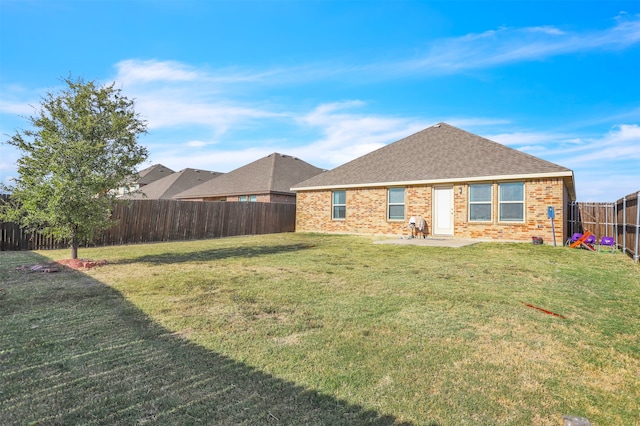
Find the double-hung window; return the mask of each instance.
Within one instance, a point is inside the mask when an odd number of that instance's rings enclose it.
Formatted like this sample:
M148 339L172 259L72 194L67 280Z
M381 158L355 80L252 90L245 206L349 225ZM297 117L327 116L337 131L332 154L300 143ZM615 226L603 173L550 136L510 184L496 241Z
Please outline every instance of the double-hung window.
M404 220L405 216L405 188L388 188L388 220Z
M499 220L506 222L524 222L524 182L515 182L511 183L499 183Z
M492 184L474 184L469 186L469 221L477 221L488 222L492 221Z
M337 220L342 220L346 218L346 191L342 190L338 191L332 191L332 219Z

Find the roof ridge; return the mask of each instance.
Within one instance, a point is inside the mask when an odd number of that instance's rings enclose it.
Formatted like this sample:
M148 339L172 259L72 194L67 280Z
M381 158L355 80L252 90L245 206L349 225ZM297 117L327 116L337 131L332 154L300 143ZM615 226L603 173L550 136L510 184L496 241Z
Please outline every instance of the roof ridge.
M294 156L277 152L274 152L250 163L246 164L216 178L176 195L176 199L191 198L257 194L272 192L285 193L291 193L292 178L303 180L313 175L315 170L320 174L322 170Z
M508 150L514 151L518 153L526 156L534 160L540 161L554 166L563 168L567 169L567 168L558 164L544 159L533 155L515 148L513 148L505 144L495 141L483 136L472 133L464 129L460 129L450 125L446 123L440 123L446 125L452 128L468 133L469 135L479 137L485 140L498 145L499 146Z
M269 172L269 178L268 187L267 185L268 190L272 190L275 184L276 177L275 174L277 164L277 159L282 156L282 155L276 152L274 152L267 157L269 157L273 156L273 157L271 161L271 166Z
M354 159L331 170L296 184L293 189L312 187L315 188L362 184L366 185L414 182L440 182L458 180L476 179L484 177L494 179L498 176L505 176L551 175L564 176L571 173L570 169L446 123L440 122Z

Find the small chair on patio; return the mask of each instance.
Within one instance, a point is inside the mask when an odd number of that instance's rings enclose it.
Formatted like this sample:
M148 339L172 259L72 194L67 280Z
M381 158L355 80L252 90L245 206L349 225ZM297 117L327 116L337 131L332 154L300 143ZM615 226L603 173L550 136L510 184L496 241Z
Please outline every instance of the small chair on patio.
M573 242L567 241L570 243L569 246L571 248L583 248L596 252L595 245L596 241L596 237L587 230L580 238Z
M574 233L571 238L567 239L567 240L565 243L566 246L568 246L574 243L580 239L582 238L583 234L581 233Z
M593 246L595 245L597 240L595 235L589 235L584 242L584 243L588 245Z
M604 236L600 241L598 248L599 252L603 246L612 248L611 249L611 253L614 253L615 249L615 241L613 237L608 236Z

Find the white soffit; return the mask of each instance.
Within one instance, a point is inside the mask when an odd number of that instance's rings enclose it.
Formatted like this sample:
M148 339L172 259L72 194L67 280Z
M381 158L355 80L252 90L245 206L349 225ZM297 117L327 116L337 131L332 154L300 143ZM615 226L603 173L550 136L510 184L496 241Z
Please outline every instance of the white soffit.
M419 185L434 184L459 183L490 181L497 181L531 179L542 178L554 178L573 177L573 171L568 171L564 172L557 172L515 175L483 176L474 177L456 178L425 180L386 182L364 183L354 184L328 185L309 187L296 187L290 189L293 191L336 189L363 188L397 186Z

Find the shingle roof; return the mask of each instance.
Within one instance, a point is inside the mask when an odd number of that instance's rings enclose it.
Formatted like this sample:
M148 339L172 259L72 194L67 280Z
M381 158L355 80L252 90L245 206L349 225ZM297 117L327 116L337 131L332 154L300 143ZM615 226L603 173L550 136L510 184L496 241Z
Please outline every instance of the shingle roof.
M238 195L248 195L272 193L288 194L295 195L290 189L293 185L325 171L295 157L278 153L273 153L267 156L225 174L213 180L206 182L179 194L174 197L182 199L189 198L216 197Z
M169 175L175 172L162 164L156 164L142 170L138 174L139 177L137 183L141 186L150 184Z
M349 162L343 165L295 185L291 190L317 189L342 186L347 187L397 184L441 182L461 180L479 180L483 178L512 177L523 177L529 175L537 175L571 177L571 186L573 186L573 172L569 169L503 145L444 123L440 123Z
M223 173L187 168L171 174L142 187L138 192L125 195L121 198L136 199L171 199L174 195L194 187L222 175Z

